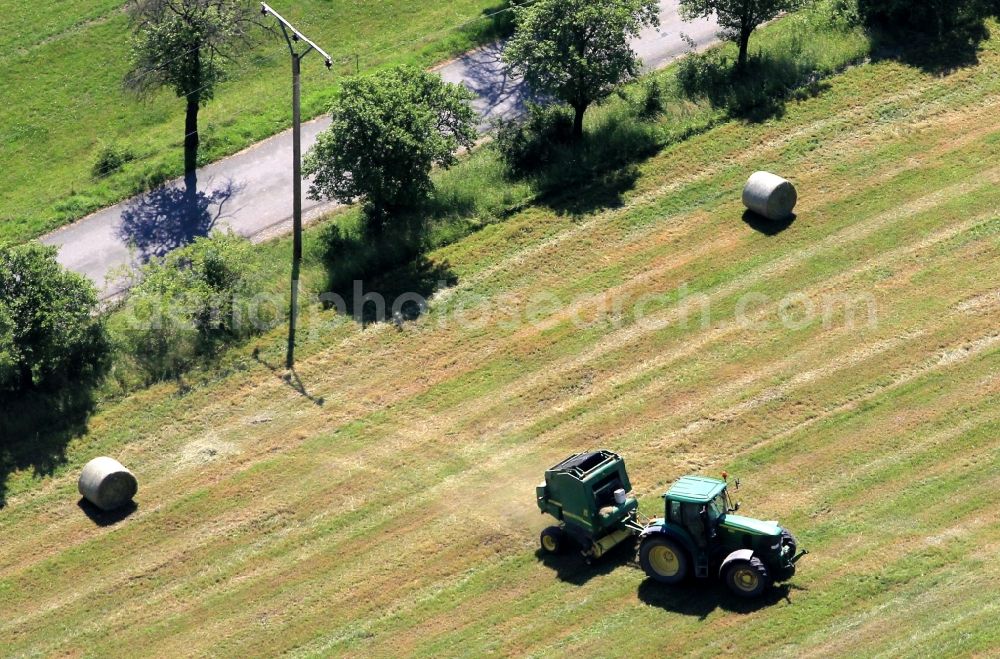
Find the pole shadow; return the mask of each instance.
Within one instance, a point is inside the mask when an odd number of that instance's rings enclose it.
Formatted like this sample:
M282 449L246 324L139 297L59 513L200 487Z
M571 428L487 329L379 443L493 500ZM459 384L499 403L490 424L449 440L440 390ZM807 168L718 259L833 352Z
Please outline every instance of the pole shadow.
M322 397L316 397L309 393L297 372L294 368L287 372L283 372L284 370L262 358L260 355L259 349L255 348L252 354L253 359L279 377L279 379L297 393L305 398L315 405L321 407L325 405L325 399Z

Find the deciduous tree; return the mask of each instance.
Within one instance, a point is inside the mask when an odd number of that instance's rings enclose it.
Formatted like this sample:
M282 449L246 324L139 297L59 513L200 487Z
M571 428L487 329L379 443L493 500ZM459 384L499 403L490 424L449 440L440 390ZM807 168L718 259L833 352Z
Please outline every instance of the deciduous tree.
M720 34L723 38L735 42L739 47L738 67L743 68L747 62L751 35L759 26L775 18L781 13L793 10L804 4L805 0L680 0L681 13L686 19L691 19L714 16L722 29Z
M569 104L576 110L573 133L578 140L583 134L583 122L586 111L594 103L608 96L621 84L639 74L641 63L629 42L646 26L658 25L658 3L654 0L537 0L532 3L514 7L516 30L504 53L504 59L512 72L522 75L535 92L554 97Z
M140 93L147 93L162 88L172 89L178 97L185 99L186 113L184 144L186 177L190 194L194 194L199 142L198 117L200 108L213 98L216 85L225 77L225 62L233 57L237 46L247 44L257 13L256 6L247 0L135 0L128 9L132 25L131 61L132 67L125 80L126 87Z
M396 210L411 206L426 197L433 188L430 174L435 165L446 168L454 164L459 147L471 147L476 137L475 113L470 104L473 95L465 87L444 82L440 76L411 67L399 67L373 75L346 80L331 109L332 125L319 136L317 143L305 158L304 171L313 177L309 195L315 199L326 198L348 203L356 199L364 200L371 228L378 232Z
M100 361L103 343L103 327L94 317L97 301L95 288L85 277L65 270L56 260L56 249L35 242L24 245L0 248L0 391L24 392L40 386L61 383Z

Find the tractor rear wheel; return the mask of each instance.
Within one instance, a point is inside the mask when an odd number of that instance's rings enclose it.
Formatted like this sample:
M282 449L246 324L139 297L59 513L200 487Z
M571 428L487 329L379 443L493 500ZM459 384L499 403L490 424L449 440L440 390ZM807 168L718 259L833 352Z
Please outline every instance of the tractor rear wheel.
M640 563L647 576L661 583L670 584L678 584L686 578L689 570L689 561L686 553L675 541L663 536L652 536L643 541L639 553Z
M735 561L727 567L724 577L726 584L734 594L740 597L751 599L760 596L771 583L766 567L758 558L752 558L748 561L744 560Z
M566 534L564 530L557 526L551 526L544 529L541 533L540 540L540 544L543 551L550 554L560 554L566 549Z

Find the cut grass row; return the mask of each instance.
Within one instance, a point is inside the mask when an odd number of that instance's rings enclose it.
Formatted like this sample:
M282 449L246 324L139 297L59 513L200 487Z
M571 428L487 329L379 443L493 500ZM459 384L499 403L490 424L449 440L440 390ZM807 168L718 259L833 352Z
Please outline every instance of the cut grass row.
M71 3L15 3L8 9L9 24L19 26L0 37L0 89L4 90L0 122L0 241L24 241L133 194L147 186L182 173L183 105L168 91L144 101L127 96L120 84L127 69L128 27L122 1L91 0ZM488 0L462 0L440 4L399 0L364 2L314 0L292 3L276 0L275 7L329 51L339 65L329 74L318 59L304 62L303 111L308 118L324 112L341 78L359 65L366 71L392 63L427 65L458 53L494 35L491 20L475 20L485 10L496 7ZM290 126L287 48L275 38L237 59L230 79L203 112L201 161L206 163L237 151ZM117 174L97 181L90 171L103 144L117 144L133 151L137 158ZM471 20L475 21L463 29L449 29Z
M994 40L979 67L937 79L889 62L851 69L819 97L790 105L784 118L760 125L726 123L643 162L634 188L621 191L621 206L576 216L534 206L429 255L452 268L459 282L436 299L428 315L403 330L329 323L303 345L298 373L317 406L241 350L229 358L233 372L179 397L171 385L152 388L101 409L57 476L38 484L19 479L0 527L10 542L0 552L0 603L15 614L0 624L13 652L122 651L141 646L157 653L347 655L525 653L538 655L666 653L784 655L974 653L988 652L997 641L983 597L999 575L992 561L998 528L988 495L997 485L1000 338L996 333L998 252L1000 121L987 107L999 90L1000 53ZM758 609L743 608L719 588L660 590L615 558L593 569L571 559L549 564L534 555L540 520L530 496L541 470L568 452L604 445L625 453L645 513L655 514L664 485L686 471L739 473L745 484L739 494L748 513L783 520L811 551L787 594ZM542 311L540 327L472 327L440 322L450 305L478 294L525 315L538 291L583 301L585 314L597 317L602 293L671 293L683 284L712 300L713 323L644 327L631 315L581 331L560 311ZM117 527L97 529L74 507L72 470L100 451L120 455L142 478L139 512ZM739 185L752 167L794 173L803 197L798 219L786 232L767 238L740 222ZM826 293L873 297L880 313L878 326L815 323L794 331L775 323L779 299L792 291L819 303ZM734 316L737 300L752 291L771 297L753 312L768 322L743 327ZM259 340L262 361L280 363L283 340L278 332ZM650 310L677 319L676 294Z

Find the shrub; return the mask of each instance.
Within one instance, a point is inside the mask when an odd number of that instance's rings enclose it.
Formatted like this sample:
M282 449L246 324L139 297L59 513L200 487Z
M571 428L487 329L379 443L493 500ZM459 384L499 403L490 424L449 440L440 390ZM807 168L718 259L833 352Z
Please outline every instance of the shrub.
M510 174L517 176L524 176L538 171L554 162L560 147L573 141L574 116L571 109L562 105L545 106L536 104L529 104L526 118L519 120L500 120L496 125L496 133L493 146Z
M127 163L135 159L135 155L130 149L113 143L109 143L102 146L99 151L95 162L92 168L92 174L94 178L105 178L118 171Z
M821 17L830 28L845 31L863 24L859 9L859 0L822 0L817 3L815 15Z
M145 373L147 383L178 377L200 359L212 356L225 343L243 339L274 322L277 310L272 310L263 319L252 306L262 278L254 265L252 246L247 240L230 233L197 239L191 245L171 252L161 261L154 261L144 267L122 311L115 315L111 330L120 351Z
M657 118L665 112L667 105L667 100L665 86L663 82L657 77L653 76L641 85L641 93L636 111L638 117L649 120Z
M107 352L103 325L95 316L97 305L96 289L88 279L66 270L56 260L56 249L36 243L29 243L24 245L0 248L0 392L21 393L38 388L56 389L87 373L97 374L104 368Z

